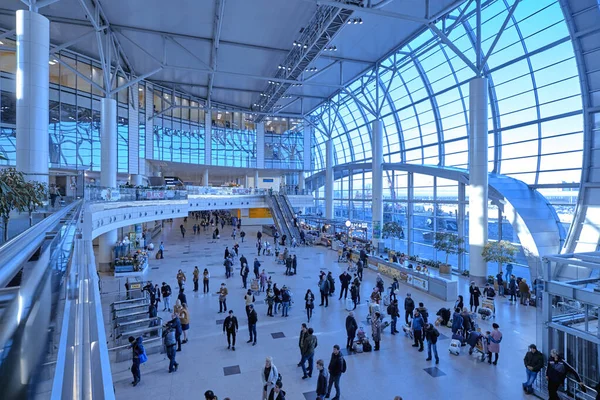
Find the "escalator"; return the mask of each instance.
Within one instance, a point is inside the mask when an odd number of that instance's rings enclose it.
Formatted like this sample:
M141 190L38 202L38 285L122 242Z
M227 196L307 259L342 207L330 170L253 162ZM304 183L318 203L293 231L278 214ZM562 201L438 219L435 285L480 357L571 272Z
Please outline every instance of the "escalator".
M278 203L276 195L266 195L267 204L269 205L275 226L282 236L285 235L289 238L291 237L288 227L286 223L284 215Z
M299 229L294 225L294 219L295 213L287 195L279 195L279 204L283 211L283 213L287 218L289 222L289 228L288 226L290 232L299 244L301 242Z
M285 205L280 195L276 195L273 196L276 204L283 218L282 224L285 226L286 235L290 243L293 236L293 218L288 213Z

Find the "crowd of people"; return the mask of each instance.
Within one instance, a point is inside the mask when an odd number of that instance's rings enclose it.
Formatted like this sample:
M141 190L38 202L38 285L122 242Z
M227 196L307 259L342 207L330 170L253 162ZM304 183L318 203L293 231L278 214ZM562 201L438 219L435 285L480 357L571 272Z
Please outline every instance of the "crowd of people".
M339 290L338 300L344 300L347 313L345 321L347 352L379 351L384 329L391 325L390 335L404 333L410 337L417 352L427 351L426 361L440 362L437 346L441 328L448 327L452 333L452 339L459 341L461 346L469 346L469 354L479 350L490 365L497 365L503 336L499 324L493 322L491 331L482 332L477 323L477 313L486 305L483 301L492 301L496 296L520 298L523 305L529 305L530 291L525 279L517 280L510 270L505 276L501 271L497 276L498 294L490 283L482 289L473 281L469 287L468 306L460 294L453 307L440 309L433 320L424 302L414 300L411 293L406 293L402 309L399 302L400 284L395 277L387 289L384 277L377 273L376 283L368 299L369 307L370 338L357 321L354 311L361 302L361 288L364 268L368 265L367 252L362 250L355 265L349 252L345 252L349 265L335 278L332 272L320 271L315 289L320 297L319 307L327 308L331 297ZM214 225L213 238L219 239L219 221L223 231L225 222L232 224L233 249L225 248L223 260L226 280L232 278L234 266L239 263L249 338L246 343L255 346L257 342L257 325L259 318L255 305L258 296L264 294L266 317L289 317L294 295L287 285L274 282L275 276L266 272L257 257L251 266L235 241L238 235L243 239L240 220L227 219L224 214L197 213L193 215L200 223L192 227L194 235ZM317 370L316 389L317 399L327 399L335 392L333 399L339 399L341 391L340 382L347 366L339 345L334 345L327 364L323 358L315 359L318 342L314 329L310 325L317 297L310 287L303 296L307 323L301 324L298 347L303 380L312 378L315 364ZM177 272L178 296L171 310L172 288L164 281L161 287L151 284L145 287L150 297L149 316L155 318L162 298L163 310L172 316L163 329L163 340L169 362L168 373L178 371L176 354L188 340L190 321L185 289L187 277L181 269ZM527 380L522 385L525 393L533 393L533 387L539 373L544 370L551 399L559 399L557 392L569 374L581 383L580 375L553 349L547 360L534 344L530 344L524 359ZM230 293L226 282L221 282L218 289L219 313L227 313L222 325L222 332L226 337L228 350L235 351L240 322L235 312L227 307L227 299ZM262 399L284 400L286 395L282 378L271 356L267 358L261 371ZM284 275L294 275L298 272L297 257L285 245L285 238L274 231L275 258L281 254L285 267ZM142 338L130 337L133 363L131 369L134 387L141 381L139 365L146 359ZM206 267L202 273L196 265L193 271L193 291L198 293L200 278L203 282L203 293L210 293L211 275ZM262 232L256 232L258 256L265 256L265 249L270 246L263 238ZM206 400L218 399L213 391L205 391ZM185 236L185 228L182 224L181 232ZM248 276L252 276L249 289Z

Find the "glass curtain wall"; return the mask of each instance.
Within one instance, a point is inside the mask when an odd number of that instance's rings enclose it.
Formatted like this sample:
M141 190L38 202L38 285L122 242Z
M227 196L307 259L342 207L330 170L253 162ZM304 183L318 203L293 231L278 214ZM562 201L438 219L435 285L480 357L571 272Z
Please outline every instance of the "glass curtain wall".
M535 187L541 186L553 188L540 190L550 200L566 227L571 223L581 174L583 138L582 105L578 73L568 30L558 1L554 0L521 1L485 65L484 73L489 77L489 171L511 176ZM373 107L379 101L384 129L384 163L400 162L466 168L468 163L469 83L475 74L455 53L427 29L408 42L404 44L391 56L350 84L347 88L352 94L341 92L312 112L311 117L316 126L313 143L315 172L325 169L325 142L330 133L335 148L334 165L369 162L371 157L371 123L376 117L360 103ZM474 61L475 47L475 2L466 2L437 25L470 60ZM508 13L513 0L493 0L483 2L482 17L482 51L488 51ZM425 199L432 192L424 183L418 190ZM464 19L458 19L463 7L468 5ZM381 98L375 99L377 84Z

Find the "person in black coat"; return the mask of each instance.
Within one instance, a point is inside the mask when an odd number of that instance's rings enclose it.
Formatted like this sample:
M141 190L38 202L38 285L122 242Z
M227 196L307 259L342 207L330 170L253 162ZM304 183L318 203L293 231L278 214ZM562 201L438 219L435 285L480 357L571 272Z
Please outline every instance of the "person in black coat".
M353 312L351 311L348 315L345 323L347 334L347 343L346 348L350 351L352 350L353 346L354 339L356 335L357 329L358 331L358 326Z
M281 389L283 385L281 381L277 381L274 387L271 391L269 395L268 400L285 400L285 396L286 392Z
M319 374L317 381L317 385L316 392L318 399L323 399L327 393L327 389L328 375L327 371L324 367L324 361L320 358L316 363Z
M178 299L181 303L182 304L188 304L187 302L187 298L184 292L184 288L181 288L178 295Z
M546 379L548 382L548 386L549 400L559 400L560 398L557 393L558 389L563 386L565 379L570 373L582 387L583 385L582 380L578 373L560 356L557 350L552 349L547 365L546 372Z
M479 307L479 297L481 296L481 292L479 288L475 283L476 282L472 281L469 288L470 298L470 311L473 312L473 307L475 307L474 313L475 312L477 312L477 308Z
M223 332L227 334L228 347L226 348L234 350L235 352L236 337L239 327L237 318L233 314L233 310L229 310L229 316L224 320L223 327Z
M409 315L411 319L412 319L414 308L415 310L415 305L414 301L411 297L411 296L410 292L409 294L408 292L404 302L405 318L405 322L407 326L409 323Z
M339 299L341 299L343 294L345 299L346 299L348 294L348 290L352 277L346 272L348 271L344 271L339 277L340 282L341 286Z

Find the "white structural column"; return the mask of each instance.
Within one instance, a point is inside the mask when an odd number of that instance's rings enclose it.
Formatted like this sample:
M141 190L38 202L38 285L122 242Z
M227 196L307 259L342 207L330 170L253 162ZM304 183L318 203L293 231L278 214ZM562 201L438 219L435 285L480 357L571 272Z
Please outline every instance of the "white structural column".
M209 186L209 172L208 168L204 170L203 181L202 183L205 187Z
M333 148L332 139L328 139L326 142L326 167L325 190L325 218L329 219L333 219L334 212L333 201L333 188L334 184L333 161Z
M265 159L264 155L265 139L265 131L264 122L261 122L256 125L256 168L262 169L266 168L264 163Z
M483 283L487 275L487 266L481 254L484 246L488 239L488 119L487 115L488 107L488 82L486 78L475 78L469 82L469 175L469 262L470 276L478 283Z
M101 98L101 124L100 128L101 138L101 162L100 183L102 187L115 188L117 185L117 104L116 100L108 98ZM98 259L99 271L106 271L110 270L110 264L114 259L113 249L117 241L118 235L117 230L113 230L105 233L99 237Z
M304 128L303 137L303 171L312 171L312 150L311 146L314 129L311 125L305 124Z
M245 188L249 188L249 182L250 180L248 175L245 175L244 180L244 186Z
M375 120L372 124L372 186L373 190L372 199L372 214L373 244L377 248L382 236L383 212L383 185L382 181L383 147L383 126L381 120Z
M130 102L128 109L128 172L131 174L143 174L144 172L140 170L139 146L140 142L139 137L139 110L137 98L137 96L132 103ZM136 83L132 88L132 93L138 94L138 86Z
M305 172L301 171L299 172L298 173L298 184L299 194L303 194L305 189L305 180L304 173Z
M48 183L49 147L48 129L49 115L49 20L38 13L24 10L16 10L16 35L17 39L16 50L17 63L16 86L16 164L17 170L26 174L26 179Z
M205 165L212 165L212 114L210 110L205 111L205 139L204 162ZM208 176L208 171L206 171L204 176ZM204 185L207 186L207 184Z
M255 170L254 181L254 187L257 188L259 187L259 171L257 170Z

